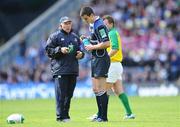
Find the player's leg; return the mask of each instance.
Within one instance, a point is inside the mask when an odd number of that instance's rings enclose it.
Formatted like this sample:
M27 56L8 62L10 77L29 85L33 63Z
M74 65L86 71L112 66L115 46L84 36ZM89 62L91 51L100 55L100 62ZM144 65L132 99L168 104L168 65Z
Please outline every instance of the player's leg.
M117 81L118 77L118 70L117 72L118 68L117 68L115 63L111 63L110 66L108 73L108 76L106 80L106 90L109 96L112 92L115 92L111 90L114 90L112 88L113 84Z
M136 115L132 114L132 110L131 110L127 95L124 93L123 86L120 80L119 80L113 85L113 89L116 95L118 96L122 103L126 111L126 114L125 119L133 119L136 117L134 116Z
M103 122L107 121L107 113L108 99L105 89L106 78L102 77L97 77L99 78L93 78L93 85L94 83L93 88L94 88L93 91L95 92L98 109L98 113L96 118L95 116L92 120L93 121L99 122Z
M107 112L108 98L105 87L107 74L108 73L109 65L109 59L107 58L101 58L99 59L100 58L93 60L92 72L93 72L92 74L93 78L93 82L95 86L94 89L93 89L96 96L97 103L98 107L98 117L103 121L107 121ZM100 122L102 121L97 121Z
M92 120L98 118L98 116L101 116L101 111L101 107L97 108L100 109L100 110L97 110L99 111L95 114L87 118L88 119ZM108 91L106 92L111 91L113 90L111 88L113 84L109 83L108 82L105 86L105 91ZM96 80L91 81L93 82L93 90L96 94L98 90L98 88L95 84L95 83L98 84L95 82ZM109 95L107 92L108 97L109 99Z
M97 95L98 92L97 81L95 77L96 73L96 69L97 59L95 58L93 58L91 62L91 69L92 83L92 89L95 95L96 99L96 100L98 111L99 114L95 117L91 117L87 118L92 120L93 121L97 121L95 120L102 115L100 115L101 113L101 105L98 95L97 97L98 93Z
M112 83L106 82L106 90L109 97L110 93L111 95L113 91L114 92L112 88L112 87L114 83Z
M106 82L106 78L102 77L98 77L97 80L98 92L96 93L98 93L97 97L99 98L101 105L101 112L98 114L100 114L100 118L101 118L106 121L107 119L107 114L108 102L108 98L105 87Z
M101 116L101 109L102 111L100 101L98 96L96 96L96 92L97 94L99 90L98 87L96 78L92 78L92 88L94 93L96 97L96 100L98 109L98 113L93 115L94 116L92 116L87 119L95 120L99 117Z
M122 78L123 68L121 64L122 63L117 63L116 68L115 66L116 70L118 67L119 72L117 72L118 78L117 78L115 83L114 84L112 88L113 88L114 93L118 96L122 103L126 111L126 115L131 117L128 118L132 119L136 117L132 114L132 113L129 103L127 95L124 93L124 91L122 83Z
M126 111L127 115L131 115L132 113L129 103L127 95L125 94L123 88L122 84L120 80L119 80L113 85L113 89L115 93L119 98L123 104Z
M113 83L106 83L105 86L105 91L107 91L107 94L109 98L109 94L111 91L112 93L112 88L111 90ZM95 119L99 116L101 112L98 110L99 111L95 114L87 118L87 119L91 119L91 120ZM96 91L97 92L98 87L95 85L94 84L97 84L97 81L96 83L94 79L93 81L93 91L95 92ZM108 71L108 78L107 77L106 81L109 80L111 81L111 79L109 79L111 77L111 73L110 75ZM111 64L109 70L110 72L111 69ZM115 82L115 81L114 80L114 82ZM110 91L110 92L109 92L109 91Z

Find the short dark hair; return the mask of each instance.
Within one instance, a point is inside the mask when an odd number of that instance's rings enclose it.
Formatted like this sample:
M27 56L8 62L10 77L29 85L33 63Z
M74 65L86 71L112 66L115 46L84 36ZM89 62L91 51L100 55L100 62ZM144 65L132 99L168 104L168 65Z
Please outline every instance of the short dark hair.
M89 15L94 14L94 12L92 8L90 7L82 7L80 11L80 16L85 16L83 15L91 16Z
M112 16L108 15L104 15L106 16L103 16L103 20L107 19L109 23L112 23L114 27L115 23L115 22Z

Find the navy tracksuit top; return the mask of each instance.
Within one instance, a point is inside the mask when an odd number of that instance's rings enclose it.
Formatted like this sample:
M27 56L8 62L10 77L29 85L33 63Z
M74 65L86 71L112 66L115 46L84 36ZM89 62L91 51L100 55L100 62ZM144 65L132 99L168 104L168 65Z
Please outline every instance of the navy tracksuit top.
M79 37L73 32L67 33L66 32L62 30L58 30L58 31L50 35L50 36L47 41L47 43L45 49L48 56L51 60L51 69L53 76L60 75L67 75L71 74L74 75L78 75L79 71L78 73L79 68L78 61L76 58L77 53L75 52L80 51L81 51L81 45ZM63 47L69 47L69 45L73 45L73 50L71 53L67 54L63 54L60 52L60 48Z

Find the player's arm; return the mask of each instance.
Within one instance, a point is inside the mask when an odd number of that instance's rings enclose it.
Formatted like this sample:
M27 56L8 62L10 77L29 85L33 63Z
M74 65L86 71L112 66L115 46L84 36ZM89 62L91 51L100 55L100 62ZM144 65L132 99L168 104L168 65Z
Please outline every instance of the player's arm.
M95 30L95 34L96 34L98 39L100 43L99 43L96 45L94 45L94 49L105 49L109 47L110 45L109 36L108 35L108 31L106 27L104 26L106 25L102 25L101 26L100 25L96 31Z
M92 49L93 48L92 50L101 49L105 49L109 47L110 45L109 41L104 41L106 42L95 44L97 45L93 45Z
M98 43L94 45L88 45L86 48L85 46L86 50L91 50L104 49L108 48L110 45L109 37L108 36L108 32L107 28L103 25L101 26L96 30L95 31L95 35L96 35L99 42L100 43Z
M111 45L109 53L108 53L110 57L114 56L118 51L119 49L118 36L117 37L116 33L110 33L109 36L111 40Z

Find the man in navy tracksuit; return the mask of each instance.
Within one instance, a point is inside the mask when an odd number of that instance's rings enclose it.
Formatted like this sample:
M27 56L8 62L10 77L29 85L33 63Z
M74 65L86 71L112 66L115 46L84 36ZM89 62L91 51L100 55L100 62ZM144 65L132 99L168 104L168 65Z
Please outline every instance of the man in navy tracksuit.
M78 36L74 33L72 31L72 21L67 17L62 17L60 20L59 30L52 34L50 36L47 41L46 47L45 47L47 55L51 60L51 69L53 76L55 80L55 86L56 106L56 111L57 121L67 122L70 121L69 111L70 107L71 98L72 98L76 83L76 77L77 79L79 69L78 60L79 59L83 58L84 54L81 50L80 47L80 40Z

